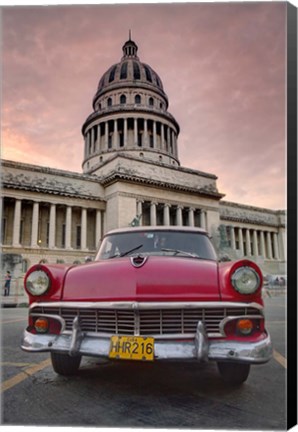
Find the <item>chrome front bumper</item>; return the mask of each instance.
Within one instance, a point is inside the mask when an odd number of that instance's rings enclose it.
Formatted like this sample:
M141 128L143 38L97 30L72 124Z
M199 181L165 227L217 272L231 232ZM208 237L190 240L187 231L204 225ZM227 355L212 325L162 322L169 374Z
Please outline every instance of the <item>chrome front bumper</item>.
M225 339L220 340L216 339L208 339L202 322L200 321L197 327L197 331L194 339L190 340L168 339L161 339L155 338L154 345L154 360L184 360L205 361L210 360L221 361L244 362L254 364L260 364L268 362L272 355L272 346L269 333L262 339L255 342L245 342L233 341ZM57 335L37 334L33 334L25 330L22 341L21 347L24 351L33 352L39 352L52 351L66 353L72 356L81 355L100 357L109 357L110 345L110 337L88 333L83 333L80 329L78 321L74 320L73 328L72 332Z

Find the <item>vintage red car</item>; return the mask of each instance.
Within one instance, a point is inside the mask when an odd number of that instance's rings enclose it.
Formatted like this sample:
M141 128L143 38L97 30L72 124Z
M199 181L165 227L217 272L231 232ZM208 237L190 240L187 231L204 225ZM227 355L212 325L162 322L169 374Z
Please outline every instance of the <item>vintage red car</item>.
M25 285L30 301L28 326L24 332L21 346L23 350L34 352L50 351L53 369L59 374L67 375L76 374L83 356L107 357L111 360L168 361L217 362L219 372L225 381L235 385L243 383L248 377L251 364L263 364L272 357L272 346L270 337L265 327L262 294L262 272L254 262L245 259L220 263L207 233L200 228L159 226L118 229L105 234L95 261L80 265L37 264L30 268L25 277Z

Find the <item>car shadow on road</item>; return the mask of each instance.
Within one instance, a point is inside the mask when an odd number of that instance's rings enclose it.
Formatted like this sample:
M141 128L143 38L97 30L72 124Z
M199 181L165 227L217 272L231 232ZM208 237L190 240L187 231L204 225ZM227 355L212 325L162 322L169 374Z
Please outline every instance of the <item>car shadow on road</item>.
M200 394L204 393L210 396L230 393L240 390L227 384L221 379L215 362L206 364L202 363L195 364L192 362L160 362L156 363L129 361L114 361L112 362L104 360L87 359L82 365L79 371L79 379L96 381L100 384L107 383L112 383L117 386L119 392L127 393L128 389L136 395L143 393L144 389L152 395L167 392L186 394L194 392Z

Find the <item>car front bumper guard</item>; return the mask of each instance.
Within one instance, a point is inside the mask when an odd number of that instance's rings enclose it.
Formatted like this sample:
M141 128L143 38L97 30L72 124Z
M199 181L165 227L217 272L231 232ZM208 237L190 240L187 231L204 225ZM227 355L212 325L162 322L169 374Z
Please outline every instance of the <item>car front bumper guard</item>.
M254 364L260 364L268 362L272 356L272 345L269 333L263 339L252 342L236 341L224 339L208 339L207 334L202 321L199 321L194 339L190 340L168 339L161 339L155 338L154 345L154 360L192 360L204 362L209 360L222 361L244 362ZM24 351L31 352L40 352L51 351L65 353L71 356L83 355L101 357L109 357L110 345L110 336L105 336L88 333L84 333L81 331L78 318L74 319L72 332L58 335L46 334L33 334L25 330L22 341L21 347Z

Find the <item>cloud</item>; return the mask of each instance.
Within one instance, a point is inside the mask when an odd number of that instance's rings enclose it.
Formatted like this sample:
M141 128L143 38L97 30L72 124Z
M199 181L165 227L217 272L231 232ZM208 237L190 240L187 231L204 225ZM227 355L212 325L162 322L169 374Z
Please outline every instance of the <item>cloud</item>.
M77 171L81 171L83 152L82 124L92 111L92 100L101 77L108 68L122 58L122 46L128 38L128 30L132 29L132 37L138 45L140 59L151 66L160 76L169 99L169 112L174 115L181 128L178 144L181 164L202 171L210 172L218 176L218 187L228 200L248 203L262 206L266 202L270 208L283 208L285 199L285 90L286 4L269 2L257 3L238 3L134 4L121 5L16 7L4 9L2 16L3 50L2 117L3 155L8 158Z

